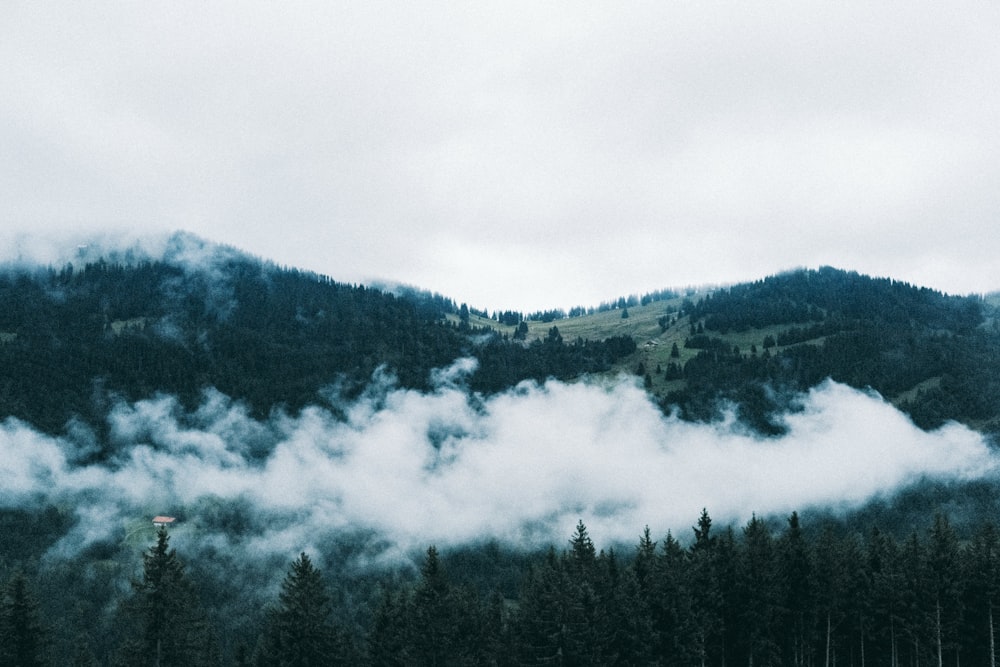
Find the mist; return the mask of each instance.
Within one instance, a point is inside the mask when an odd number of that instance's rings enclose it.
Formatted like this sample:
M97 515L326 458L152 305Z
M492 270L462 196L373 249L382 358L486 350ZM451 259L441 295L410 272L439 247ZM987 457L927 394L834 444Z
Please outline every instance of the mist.
M461 379L476 366L469 359L435 373L436 389L425 393L398 388L389 373L377 373L362 398L345 403L332 388L326 405L315 405L294 416L277 412L268 420L253 419L246 407L213 390L206 391L197 410L186 412L172 396L115 405L106 416L115 456L100 463L81 463L94 448L94 435L78 424L61 437L46 436L11 417L0 428L2 506L30 508L51 504L72 510L76 520L69 532L49 550L48 558L69 558L95 543L121 543L137 530L147 530L153 514L172 514L181 519L172 532L179 547L282 560L350 536L366 535L366 559L394 559L428 545L455 546L493 539L521 549L563 543L580 519L602 543L634 543L644 527L685 534L704 506L718 523L743 522L753 513L770 516L819 506L845 512L921 479L972 480L996 473L998 460L980 434L955 423L924 433L881 397L829 381L798 398L797 408L783 417L787 434L773 439L753 434L732 417L713 424L689 423L662 413L632 377L609 381L525 383L494 397L470 396Z

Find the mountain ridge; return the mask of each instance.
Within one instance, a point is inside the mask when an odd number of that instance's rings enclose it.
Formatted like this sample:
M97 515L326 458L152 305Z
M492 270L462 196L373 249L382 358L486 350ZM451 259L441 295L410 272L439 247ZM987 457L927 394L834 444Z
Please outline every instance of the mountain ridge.
M926 429L954 419L990 434L1000 427L1000 332L994 302L982 296L951 296L929 288L828 267L787 271L752 282L708 289L666 290L624 298L572 313L478 312L441 295L402 285L387 289L341 283L320 274L288 268L182 233L168 238L158 260L136 246L117 251L81 245L82 266L7 265L0 277L0 418L16 417L54 434L80 420L101 437L105 412L115 400L133 401L163 393L176 395L192 409L209 387L249 405L258 416L323 401L331 385L349 397L362 391L378 368L387 368L402 387L430 391L432 371L467 356L478 365L465 381L470 392L502 392L523 381L574 380L585 376L634 374L664 410L698 422L719 419L727 405L735 405L740 418L763 435L781 433L780 416L794 404L794 396L828 378L881 393Z

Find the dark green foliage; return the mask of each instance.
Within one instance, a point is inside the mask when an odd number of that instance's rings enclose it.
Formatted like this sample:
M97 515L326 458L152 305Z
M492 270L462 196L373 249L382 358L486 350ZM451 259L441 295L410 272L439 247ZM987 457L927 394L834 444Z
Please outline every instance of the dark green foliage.
M385 368L403 388L430 389L430 372L466 355L480 357L480 368L472 380L473 389L490 392L505 390L523 379L572 378L584 373L607 370L615 360L635 350L631 338L564 345L554 326L543 344L526 346L494 334L488 346L476 346L470 341L490 332L470 329L467 318L458 327L446 323L444 315L469 313L448 301L408 290L400 297L376 289L341 284L318 275L275 267L234 253L224 254L199 270L161 261L118 264L99 261L82 268L0 272L0 417L15 416L49 433L60 433L74 417L88 426L107 457L105 414L117 398L135 401L162 393L177 396L187 409L196 406L208 386L249 405L257 418L267 416L278 407L294 412L311 403L323 403L323 389L336 384L344 398L354 398L370 381L377 368Z
M223 656L201 609L197 586L168 545L164 531L143 558L143 576L112 625L117 647L105 664L120 665L594 665L674 665L688 667L760 664L803 666L833 664L991 664L997 597L1000 592L1000 538L994 523L978 519L963 538L943 515L926 518L926 527L901 538L874 525L863 536L847 523L824 521L808 525L794 512L784 526L755 516L740 530L717 530L704 510L685 545L669 533L658 544L646 529L629 557L620 560L615 550L599 550L581 521L563 550L507 559L487 545L480 567L515 568L521 585L508 595L481 592L449 575L449 557L430 546L415 576L388 576L356 581L355 585L374 586L372 605L359 625L342 623L347 610L334 603L323 577L305 554L293 562L269 611L256 612L258 647L236 646ZM74 616L71 645L48 663L48 623L41 623L48 605L36 606L24 575L17 573L5 587L0 618L0 665L101 664L106 651L96 633L99 613ZM472 565L467 552L452 563L468 573ZM49 597L59 592L35 587Z
M169 535L164 527L157 531L157 541L143 556L143 578L133 583L133 596L124 602L121 617L123 638L115 659L116 664L139 666L145 664L153 667L210 665L218 663L218 645L206 619L196 591L175 551L169 548Z
M683 418L698 420L716 419L721 401L737 404L740 418L764 434L780 433L774 416L790 407L787 397L815 386L828 378L859 388L872 388L890 399L917 388L897 402L923 428L937 427L949 418L969 422L989 431L1000 431L1000 332L984 326L984 303L978 297L956 297L898 282L824 268L817 271L799 271L717 291L696 303L686 302L684 311L690 318L691 335L685 345L700 352L686 363L682 372L687 386L664 397L664 410L677 405ZM775 337L769 332L760 340L766 354L742 356L718 334L776 325L788 327Z
M586 341L579 339L570 344L563 342L561 336L555 337L550 329L550 335L545 342L537 340L526 346L512 345L499 336L493 336L487 343L476 349L476 355L479 361L479 369L470 381L470 389L486 393L492 393L506 389L527 378L541 383L549 378L567 380L583 374L603 372L610 369L613 362L634 352L637 346L631 337L612 337L602 341Z
M22 572L16 571L0 592L0 667L33 667L47 664L46 658L47 636L40 614L38 604L29 588L28 581Z
M315 667L321 665L333 665L350 664L351 657L346 639L331 623L332 608L328 591L321 572L314 567L310 559L304 552L293 562L281 586L277 607L269 612L255 662L259 667Z

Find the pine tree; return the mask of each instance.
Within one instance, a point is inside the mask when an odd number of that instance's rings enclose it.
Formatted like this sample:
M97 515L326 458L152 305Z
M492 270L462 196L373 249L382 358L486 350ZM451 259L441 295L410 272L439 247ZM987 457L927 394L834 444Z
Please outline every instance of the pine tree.
M689 550L690 574L688 578L692 610L692 618L697 664L703 667L709 663L716 664L723 663L725 638L723 630L722 595L719 582L719 554L717 548L718 538L711 533L712 521L706 509L703 509L697 524L693 529L695 540Z
M927 573L927 562L924 545L914 531L902 547L900 555L902 578L901 612L903 629L906 642L901 648L901 664L911 664L924 663L927 655L926 637L933 635L933 628L928 627L927 618L932 612L927 607L929 580Z
M570 542L571 550L569 555L571 569L581 577L588 578L592 575L596 560L596 550L584 523L580 519L573 537Z
M28 588L27 579L21 571L15 571L0 595L0 665L15 667L32 667L45 664L46 636L39 614L38 605Z
M217 653L210 629L202 611L193 586L186 575L185 567L176 554L176 550L169 548L169 536L166 529L162 527L157 531L157 541L143 556L143 580L133 583L134 596L124 604L125 618L135 626L134 632L119 649L116 662L129 665L150 665L154 667L210 665Z
M987 521L974 534L965 558L965 602L968 608L967 616L969 623L967 631L974 652L972 656L974 663L996 667L996 627L998 610L997 605L1000 598L1000 536L994 523Z
M954 655L955 664L959 664L959 654L958 630L962 614L960 592L961 583L958 539L946 518L942 514L937 514L929 535L927 557L931 599L933 606L934 643L938 667L942 667L945 661L945 652Z
M797 512L793 512L788 521L788 527L779 543L779 571L782 587L781 594L782 625L785 635L783 649L786 658L785 663L797 667L808 664L810 657L813 600L812 581L812 565L807 543L803 536Z
M368 650L371 664L376 667L402 667L413 663L414 647L412 625L412 598L407 591L383 588L374 614L368 640Z
M654 600L651 611L653 625L658 640L654 657L665 665L686 665L691 657L700 655L702 647L697 631L692 626L692 610L688 554L669 531L662 543L661 552L656 564L654 591Z
M871 609L873 628L874 649L872 659L875 664L885 664L891 667L899 667L900 636L902 624L902 575L899 565L899 548L893 538L884 534L874 527L867 543L867 553L868 568L871 584Z
M568 606L568 582L554 549L550 549L544 562L531 568L524 580L519 598L520 602L516 622L516 634L521 664L529 665L564 664L567 648L566 642Z
M265 657L261 662L288 667L312 667L323 665L339 664L342 657L338 651L335 631L330 621L331 609L330 599L321 572L314 567L308 555L301 553L291 566L281 586L278 607L270 613L265 631Z
M761 663L769 664L777 661L778 648L775 634L778 606L777 575L773 539L764 521L754 515L744 529L743 547L738 562L738 590L742 603L743 614L740 625L742 632L741 643L749 664Z
M460 622L466 621L471 609L467 609L464 614L454 613L453 604L453 592L443 572L436 548L431 545L427 550L425 560L421 569L421 579L414 592L413 615L413 639L415 664L426 665L443 665L449 657L457 658L458 650L456 634L456 628Z

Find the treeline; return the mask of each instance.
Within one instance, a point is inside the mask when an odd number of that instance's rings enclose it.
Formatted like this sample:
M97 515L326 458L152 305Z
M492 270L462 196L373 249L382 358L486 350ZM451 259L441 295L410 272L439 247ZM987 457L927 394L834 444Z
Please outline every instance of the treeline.
M73 420L87 425L101 441L108 409L119 398L134 401L164 393L178 396L185 407L194 409L208 386L248 405L257 417L267 417L275 408L294 412L309 404L322 403L322 389L335 384L349 400L362 391L378 368L386 368L402 387L429 390L432 369L447 366L464 355L480 358L471 383L479 391L501 391L525 379L566 378L604 369L631 349L620 341L578 341L564 346L561 339L529 348L489 330L450 325L445 317L455 305L443 297L409 290L398 296L375 289L338 283L319 275L276 267L239 255L224 255L195 270L159 260L120 264L98 261L83 266L0 272L0 419L15 416L48 433L59 433Z
M706 328L723 332L738 331L775 324L803 323L837 317L847 321L885 322L900 325L915 323L928 328L962 331L974 328L982 322L982 304L980 298L949 296L937 291L886 278L876 278L823 266L817 270L802 270L771 276L761 280L717 290L694 303L689 300L684 309L693 321L704 319Z
M529 379L541 382L549 378L568 380L583 374L604 372L610 370L614 362L633 353L637 349L634 339L628 336L614 336L601 341L592 341L579 338L570 343L564 341L556 326L552 326L543 339L536 339L526 346L512 345L504 338L495 336L475 351L480 365L477 372L471 379L471 388L476 391L491 393L513 386L522 380Z
M73 641L55 645L28 578L19 571L9 577L0 605L0 665L150 665L675 665L679 666L772 665L995 665L996 606L1000 592L1000 532L984 518L967 539L961 541L945 516L938 514L927 531L900 539L874 526L865 534L840 531L827 523L811 530L793 513L782 527L754 517L741 529L715 530L707 512L702 512L686 545L669 533L657 542L647 528L635 546L622 552L598 550L581 521L566 547L523 561L513 597L497 588L487 590L449 572L447 559L430 546L416 579L382 578L373 583L373 605L362 626L340 614L326 577L304 553L292 562L277 594L238 641L228 641L211 622L208 606L162 528L143 557L142 572L116 606L108 634L93 636L100 619L81 617Z
M781 431L773 416L790 408L784 398L813 387L827 378L859 388L872 388L890 399L906 394L899 404L921 428L935 428L950 419L976 424L983 431L1000 433L1000 330L985 325L984 304L978 297L955 297L904 283L826 268L815 271L800 271L718 291L696 302L686 301L681 312L689 317L692 333L686 345L702 350L682 367L685 386L668 394L661 400L665 410L678 405L682 416L689 419L715 419L724 400L736 404L743 419L766 434ZM719 336L766 326L787 327L762 339L761 349L735 349Z

